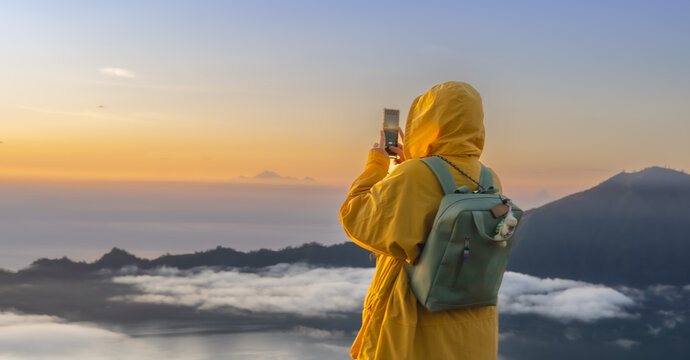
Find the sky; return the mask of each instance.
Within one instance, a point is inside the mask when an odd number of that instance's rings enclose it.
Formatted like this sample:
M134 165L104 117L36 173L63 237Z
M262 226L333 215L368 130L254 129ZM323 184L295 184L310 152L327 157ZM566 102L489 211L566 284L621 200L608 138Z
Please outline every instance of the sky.
M3 1L0 17L0 39L3 49L0 89L0 176L7 178L75 178L224 180L269 169L285 176L309 176L328 184L348 186L361 169L368 149L377 139L382 107L400 108L404 118L412 100L433 85L448 80L463 80L475 85L484 98L487 139L483 160L502 174L507 184L552 189L590 185L620 171L656 165L690 169L687 114L690 91L690 24L685 20L690 6L683 2L587 1L568 4L545 1L501 2L420 2L120 1Z
M690 27L687 1L581 1L568 3L547 1L422 2L320 1L26 1L0 1L0 66L0 180L5 184L72 184L76 192L88 182L148 181L218 183L248 180L266 170L299 180L285 180L330 189L342 197L363 168L367 151L377 139L383 107L401 109L401 127L413 98L438 83L454 79L469 82L482 94L487 138L481 160L500 175L506 193L530 207L594 186L621 171L636 171L653 165L690 170L690 120L690 70Z
M166 253L177 254L213 249L220 246L246 251L264 248L277 249L312 242L330 245L349 241L338 220L338 211L345 195L342 189L297 182L289 183L269 183L239 182L226 184L112 181L114 182L58 182L52 183L30 182L0 182L0 265L0 269L18 270L27 266L39 257L58 258L66 256L74 260L95 261L115 246L144 258L156 258Z

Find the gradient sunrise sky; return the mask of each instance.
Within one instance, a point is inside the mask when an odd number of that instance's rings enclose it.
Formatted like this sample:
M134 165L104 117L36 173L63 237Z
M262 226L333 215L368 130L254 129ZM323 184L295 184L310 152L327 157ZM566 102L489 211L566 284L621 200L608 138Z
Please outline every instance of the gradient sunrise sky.
M581 1L569 3L551 1L413 2L331 1L2 1L0 15L2 80L0 86L0 177L4 180L77 180L112 179L223 181L270 170L285 176L316 178L317 183L346 189L362 169L367 151L377 139L382 107L401 108L403 124L412 99L436 83L460 79L474 85L484 98L487 141L482 160L500 174L506 189L525 196L542 190L559 195L586 189L621 171L635 171L653 165L690 170L690 101L690 3L679 1Z

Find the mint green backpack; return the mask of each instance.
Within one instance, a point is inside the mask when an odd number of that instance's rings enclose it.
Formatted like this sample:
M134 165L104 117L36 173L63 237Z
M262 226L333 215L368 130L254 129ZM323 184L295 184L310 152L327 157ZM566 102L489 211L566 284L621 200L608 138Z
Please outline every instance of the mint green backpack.
M497 194L491 171L482 164L479 183L441 156L435 155L422 159L436 175L445 193L431 229L420 255L415 265L406 264L410 285L418 301L431 312L472 307L496 305L498 292L508 260L516 229L523 212L504 195ZM467 186L458 187L444 161L449 164L478 185L476 190L470 192Z

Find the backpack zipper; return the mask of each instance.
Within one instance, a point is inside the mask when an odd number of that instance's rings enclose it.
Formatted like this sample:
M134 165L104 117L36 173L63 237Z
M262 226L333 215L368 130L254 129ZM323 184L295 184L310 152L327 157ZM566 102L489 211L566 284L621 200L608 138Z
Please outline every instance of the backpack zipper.
M469 237L466 236L465 239L465 244L464 242L465 247L463 253L463 259L465 260L469 260L470 250L470 241Z
M470 240L469 236L465 236L464 241L463 257L463 261L460 262L455 272L455 276L454 278L452 287L455 288L457 280L465 262L469 260L469 256Z

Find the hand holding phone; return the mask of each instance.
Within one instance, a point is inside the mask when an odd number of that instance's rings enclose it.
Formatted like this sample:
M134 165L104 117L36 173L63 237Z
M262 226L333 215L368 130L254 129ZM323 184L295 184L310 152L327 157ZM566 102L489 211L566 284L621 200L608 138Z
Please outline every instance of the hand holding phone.
M397 154L390 149L391 146L398 147L399 118L399 110L395 109L387 109L383 108L383 129L385 136L385 142L383 146L390 158L396 158Z
M405 161L405 159L403 149L403 144L399 142L399 146L389 146L388 149L389 149L397 155L398 156L394 159L395 164L399 164ZM404 142L404 134L402 130L403 129L398 128L398 133L402 142Z
M395 164L399 164L405 161L402 142L398 146L390 146L387 148L394 152L398 157L394 159ZM373 148L380 150L383 154L387 154L386 149L386 136L383 128L380 132L380 138L379 142L373 143ZM404 133L400 127L397 132L399 135L401 140L404 144Z

